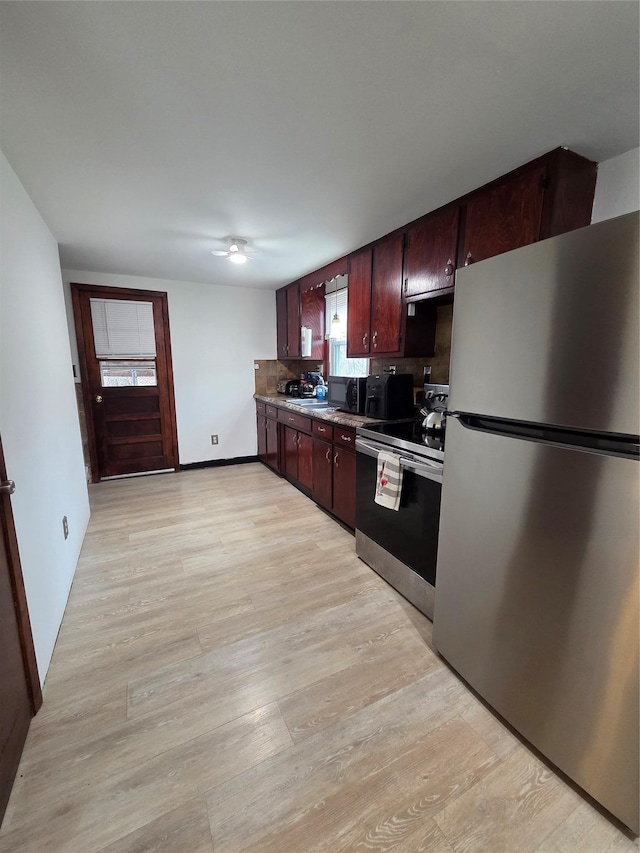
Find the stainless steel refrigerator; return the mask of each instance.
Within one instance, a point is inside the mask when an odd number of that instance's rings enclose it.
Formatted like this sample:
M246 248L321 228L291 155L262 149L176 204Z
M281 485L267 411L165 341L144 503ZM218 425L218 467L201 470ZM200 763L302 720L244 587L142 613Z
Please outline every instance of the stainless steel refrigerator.
M485 700L548 759L635 832L639 833L639 437L640 430L638 214L630 214L519 249L458 271L456 282L450 386L434 616L434 643L445 659Z

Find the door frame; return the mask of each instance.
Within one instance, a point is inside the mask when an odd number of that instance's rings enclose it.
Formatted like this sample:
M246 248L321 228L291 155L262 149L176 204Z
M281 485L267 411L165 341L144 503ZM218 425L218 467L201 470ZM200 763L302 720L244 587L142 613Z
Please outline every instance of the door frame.
M2 531L7 553L7 560L17 622L26 681L33 717L42 705L43 699L27 601L10 496L6 494L0 494L0 516ZM0 437L0 480L7 481L7 474L2 443Z
M93 293L98 297L110 297L138 301L149 299L161 299L161 319L164 335L164 347L167 370L169 413L168 427L170 431L173 467L179 472L177 426L168 309L167 292L134 289L77 283L70 283L72 298L75 330L78 349L78 357L91 469L91 483L101 482L98 472L99 467L97 445L92 412L92 400L86 351L85 331L82 322L80 306L80 295Z

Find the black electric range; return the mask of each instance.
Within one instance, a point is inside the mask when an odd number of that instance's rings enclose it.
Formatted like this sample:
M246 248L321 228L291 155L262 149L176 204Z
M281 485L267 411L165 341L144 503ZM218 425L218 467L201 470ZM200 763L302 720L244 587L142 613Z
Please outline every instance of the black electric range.
M422 428L423 419L412 421L386 422L358 427L357 435L374 440L390 447L405 451L440 461L444 461L444 430L427 431Z
M359 427L356 432L356 554L428 617L433 618L435 594L437 550L441 492L443 473L445 428L426 430L423 426L431 412L446 414L446 386L425 385L425 402L419 419L410 421L382 422ZM401 473L400 497L397 506L391 509L378 502L378 482L380 474L380 453L392 451L397 455Z

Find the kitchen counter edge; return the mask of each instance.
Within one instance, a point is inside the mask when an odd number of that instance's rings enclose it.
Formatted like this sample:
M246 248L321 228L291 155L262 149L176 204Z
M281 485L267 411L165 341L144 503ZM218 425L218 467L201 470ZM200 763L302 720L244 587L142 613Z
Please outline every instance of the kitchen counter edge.
M266 395L254 394L254 400L265 403L319 420L348 427L355 428L364 426L369 424L382 423L382 420L348 413L339 411L331 412L322 412L314 411L313 408L307 409L298 405L286 402L282 397L274 395Z

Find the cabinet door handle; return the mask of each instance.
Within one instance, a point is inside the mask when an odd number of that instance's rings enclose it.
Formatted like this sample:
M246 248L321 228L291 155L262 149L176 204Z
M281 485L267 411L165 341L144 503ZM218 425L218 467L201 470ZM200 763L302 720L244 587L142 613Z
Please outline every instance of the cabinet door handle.
M351 436L347 436L343 434L341 434L341 439L345 441L350 442L352 441L352 437Z
M449 259L444 269L444 273L446 277L451 277L449 276L453 275L454 269L453 264L451 259Z
M362 340L362 344L365 349L367 345L368 335L366 332L363 336Z
M465 267L468 266L473 263L473 258L471 252L468 252L468 253L465 259Z
M322 433L326 432L326 429L323 427L317 427L317 431Z
M378 335L377 331L374 331L372 339L373 346L376 347L377 347L377 335Z
M4 481L0 481L0 494L11 495L15 493L15 482L12 480L6 480Z
M328 463L329 462L330 462L331 451L330 447L326 452L325 457Z
M408 280L406 277L404 280L404 291L405 295L407 293L408 285Z
M336 453L334 457L334 463L335 467L338 467L338 453Z

